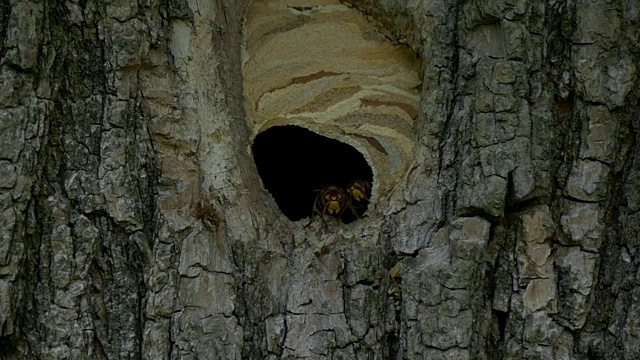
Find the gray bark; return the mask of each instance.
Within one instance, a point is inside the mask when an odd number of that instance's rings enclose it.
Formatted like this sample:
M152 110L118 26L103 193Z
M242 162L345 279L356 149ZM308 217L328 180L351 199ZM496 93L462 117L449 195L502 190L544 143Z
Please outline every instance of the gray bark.
M435 1L352 0L388 37L410 45L422 56L423 87L414 158L403 182L379 201L371 215L348 226L312 232L287 219L261 185L248 148L251 142L243 111L241 48L245 1L45 1L5 0L0 5L0 359L272 359L281 358L384 359L640 359L640 165L638 87L640 5L635 1Z

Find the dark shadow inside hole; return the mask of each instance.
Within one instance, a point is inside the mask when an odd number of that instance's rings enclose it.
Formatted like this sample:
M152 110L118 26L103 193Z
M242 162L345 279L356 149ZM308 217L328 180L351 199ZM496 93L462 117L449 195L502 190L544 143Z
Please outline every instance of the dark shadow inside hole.
M349 182L358 179L372 182L372 171L362 154L351 146L336 140L325 137L298 126L280 126L270 128L257 135L253 143L252 150L257 169L266 189L271 193L281 210L290 220L295 221L311 216L313 211L313 204L319 190L328 185L336 185L345 190ZM349 223L356 219L346 210L342 222Z

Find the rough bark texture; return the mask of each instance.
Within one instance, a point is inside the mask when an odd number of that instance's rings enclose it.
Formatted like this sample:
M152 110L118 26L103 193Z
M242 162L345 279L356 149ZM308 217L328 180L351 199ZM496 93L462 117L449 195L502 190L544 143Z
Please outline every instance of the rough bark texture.
M637 1L355 0L350 4L367 14L391 39L411 45L423 58L423 89L413 162L403 181L390 193L380 197L368 217L347 226L312 231L286 219L260 184L249 150L249 134L243 112L241 60L243 1L5 1L0 5L0 359L274 359L278 358L389 359L640 359L640 164L638 90L640 7Z

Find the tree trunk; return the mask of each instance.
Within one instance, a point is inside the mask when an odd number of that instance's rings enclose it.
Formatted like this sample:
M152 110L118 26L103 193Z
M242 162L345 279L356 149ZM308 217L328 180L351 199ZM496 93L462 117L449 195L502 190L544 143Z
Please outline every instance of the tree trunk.
M637 69L640 63L640 6L635 0L615 1L354 0L350 2L389 38L412 47L422 57L422 91L413 158L401 182L378 199L366 217L351 224L318 229L288 220L262 185L250 152L251 138L243 102L241 49L247 1L46 1L5 0L0 5L0 359L274 359L278 358L393 359L640 359L640 161ZM313 2L291 1L303 7Z

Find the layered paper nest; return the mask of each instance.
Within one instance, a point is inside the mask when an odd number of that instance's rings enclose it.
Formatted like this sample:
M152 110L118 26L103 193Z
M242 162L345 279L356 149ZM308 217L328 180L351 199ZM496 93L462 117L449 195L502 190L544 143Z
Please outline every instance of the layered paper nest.
M372 167L376 192L384 191L394 184L404 172L413 150L414 126L417 120L420 84L420 65L414 52L406 46L396 46L379 34L359 11L332 0L259 0L252 3L247 13L243 57L244 89L247 119L254 138L263 131L274 126L293 125L304 127L321 135L347 143L362 153Z

